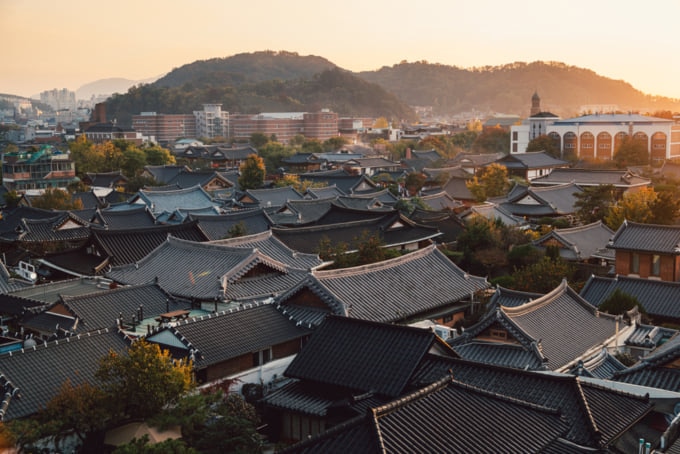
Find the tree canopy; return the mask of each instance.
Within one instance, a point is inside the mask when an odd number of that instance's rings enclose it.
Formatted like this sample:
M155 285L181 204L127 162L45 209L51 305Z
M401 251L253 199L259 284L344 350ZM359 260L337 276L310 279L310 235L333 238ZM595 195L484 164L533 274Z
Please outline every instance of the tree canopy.
M243 190L262 188L266 174L264 160L255 154L250 154L242 164L239 169L240 175L238 178L238 183L242 191Z

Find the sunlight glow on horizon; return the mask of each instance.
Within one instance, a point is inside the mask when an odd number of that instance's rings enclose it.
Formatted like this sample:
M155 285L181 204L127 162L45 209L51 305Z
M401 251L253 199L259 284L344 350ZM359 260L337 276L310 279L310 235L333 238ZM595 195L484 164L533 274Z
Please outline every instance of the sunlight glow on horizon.
M0 92L28 96L54 88L67 88L74 91L83 85L101 79L118 77L139 80L163 75L175 68L195 61L265 50L294 52L322 57L341 67L355 72L378 69L403 62L425 61L464 68L504 65L515 62L554 61L591 70L602 76L627 82L646 94L680 98L680 87L675 76L680 73L680 62L672 58L680 46L674 38L674 18L680 16L680 3L670 0L657 1L647 8L622 8L619 2L574 0L568 4L549 4L535 0L514 4L485 0L470 2L436 0L421 8L411 3L399 2L347 0L341 4L308 0L266 0L236 5L224 0L196 0L190 3L156 0L136 1L122 0L106 5L83 0L47 1L0 0L0 26L9 38L4 48L3 68L0 72Z

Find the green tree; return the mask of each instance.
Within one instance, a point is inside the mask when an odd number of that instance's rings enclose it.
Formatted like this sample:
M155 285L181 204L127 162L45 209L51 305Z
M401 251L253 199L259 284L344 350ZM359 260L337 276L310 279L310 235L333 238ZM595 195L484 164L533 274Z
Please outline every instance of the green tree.
M263 159L255 154L250 154L242 164L239 169L240 175L238 178L238 183L241 189L242 190L262 188L265 177L265 165Z
M146 156L147 165L172 165L176 163L176 159L168 149L156 145L144 147L142 150Z
M254 148L259 150L262 147L268 143L269 143L270 139L266 134L259 132L255 132L251 134L250 139L250 143Z
M617 288L600 304L598 308L600 311L615 315L621 315L637 306L641 314L646 314L646 311L637 298L623 291L619 288Z
M560 159L561 157L561 153L558 141L547 135L543 134L531 140L527 146L526 152L533 152L544 151L548 154L555 158Z
M404 183L409 195L416 195L422 188L427 180L427 176L420 172L410 172L406 177Z
M161 183L154 178L150 176L137 175L128 179L126 186L129 193L135 193L141 189L146 187L161 186Z
M143 339L134 342L129 348L126 354L111 352L101 360L96 376L102 384L102 389L110 397L109 401L111 414L131 417L146 418L158 413L165 405L177 402L183 394L192 387L192 365L190 361L179 362L173 359L167 350L161 350L159 345L147 342Z
M234 238L243 236L247 235L247 228L244 222L242 221L240 222L235 224L230 227L228 231L229 238Z
M340 149L348 143L348 139L344 137L340 136L335 136L328 139L323 142L323 150L327 152L331 152Z
M278 142L270 142L260 148L258 154L264 161L267 173L272 174L276 172L278 168L282 167L284 159L295 154L295 150Z
M541 260L536 263L515 270L512 274L514 285L514 289L522 291L541 293L547 293L556 288L565 279L571 281L575 273L575 269L567 262L561 259L553 260L545 255Z
M181 425L183 438L189 445L203 453L221 453L225 452L252 453L260 452L256 427L260 419L253 405L249 404L238 394L226 392L218 386L212 386L200 392L186 395L175 405L166 409L153 420L159 427L164 428L177 425Z
M575 213L579 220L585 224L603 220L608 213L610 207L615 203L614 186L610 184L584 187L582 192L573 193L576 200L574 204L576 211Z
M139 174L143 171L145 165L147 165L146 156L145 152L135 147L125 150L122 154L122 158L121 167L123 174L129 177L135 176Z
M479 153L509 153L510 147L510 132L498 127L484 129L476 138L472 146L472 151Z
M14 190L12 190L5 194L4 198L6 206L9 208L13 208L17 207L20 201L22 196Z
M451 135L450 139L453 145L465 151L471 151L473 144L476 140L479 134L479 133L469 130L467 131L461 132Z
M191 447L187 447L185 441L178 439L172 439L157 443L149 444L149 436L145 434L140 438L134 438L130 443L117 447L113 452L113 454L198 454L201 452Z
M308 139L302 144L301 151L305 153L323 153L324 149L322 144L319 140L313 139Z
M645 142L630 136L626 136L621 142L615 152L614 157L614 161L618 168L626 168L630 166L643 165L649 164L649 154Z

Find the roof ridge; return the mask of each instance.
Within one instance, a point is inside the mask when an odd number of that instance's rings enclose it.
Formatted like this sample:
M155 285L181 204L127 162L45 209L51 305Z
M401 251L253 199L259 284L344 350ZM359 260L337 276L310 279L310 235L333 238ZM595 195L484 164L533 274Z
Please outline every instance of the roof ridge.
M391 259L359 266L334 270L314 270L310 272L317 278L327 277L331 276L332 277L349 276L357 274L362 274L369 271L391 268L396 264L401 264L407 262L411 262L430 255L434 253L437 249L435 244L428 246Z

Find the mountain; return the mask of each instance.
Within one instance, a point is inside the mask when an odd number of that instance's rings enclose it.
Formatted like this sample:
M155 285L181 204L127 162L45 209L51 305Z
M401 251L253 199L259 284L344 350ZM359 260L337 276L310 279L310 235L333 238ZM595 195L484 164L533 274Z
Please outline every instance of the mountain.
M273 80L283 80L308 79L317 74L329 69L335 69L336 65L321 57L315 56L301 56L297 53L282 51L278 52L270 51L263 51L251 53L243 53L228 57L196 61L175 69L155 82L157 86L170 87L179 87L188 83L195 87L211 86L219 82L223 85L239 86L245 84L250 84Z
M432 106L435 115L453 115L474 110L483 114L495 112L528 116L533 93L538 92L542 100L541 107L563 117L579 116L584 105L616 105L620 111L680 111L680 100L646 95L625 81L606 78L590 70L556 62L519 62L498 66L467 69L424 62L402 63L372 71L356 73L345 70L319 56L302 56L293 52L262 51L193 62L174 69L153 83L137 85L124 94L117 94L108 99L107 114L122 124L130 124L132 115L145 111L164 113L191 113L205 103L221 103L223 110L236 113L248 113L294 111L312 111L327 107L343 116L369 116L412 121L416 119L412 106Z
M616 105L622 110L680 110L680 100L646 95L622 80L614 80L601 76L590 70L555 62L538 62L531 63L517 62L500 66L467 69L424 62L402 63L372 71L360 72L359 76L370 82L376 83L392 93L397 93L401 99L409 105L432 106L435 114L453 114L466 111L501 112L528 116L533 92L538 92L542 100L542 108L564 117L579 115L581 105Z
M157 80L160 77L154 77L152 78L137 80L132 80L124 78L110 78L97 80L86 84L76 90L76 99L90 100L93 97L105 96L109 96L115 93L123 93L127 92L129 88L135 85L151 83Z
M120 124L130 125L132 115L145 111L152 111L162 113L190 113L201 108L203 103L221 103L223 110L235 113L283 112L317 111L325 107L343 116L387 117L411 121L417 119L412 109L392 94L380 87L334 65L325 59L314 56L302 56L288 52L266 52L239 54L228 58L199 61L175 69L154 83L132 87L124 94L116 94L107 100L107 117L116 119Z

